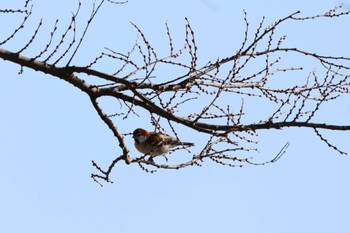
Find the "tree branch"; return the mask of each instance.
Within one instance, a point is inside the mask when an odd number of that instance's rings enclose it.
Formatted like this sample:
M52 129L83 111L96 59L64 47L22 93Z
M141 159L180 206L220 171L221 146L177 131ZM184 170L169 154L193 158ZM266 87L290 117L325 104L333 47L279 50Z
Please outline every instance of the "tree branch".
M251 35L246 11L244 14L245 29L243 40L238 50L227 57L213 60L201 65L198 58L198 49L195 34L187 17L183 46L176 52L175 43L170 32L170 27L166 23L166 30L170 50L168 56L160 58L156 49L148 39L145 33L136 25L132 24L138 34L138 38L128 53L120 53L108 48L86 66L71 65L93 21L104 3L122 4L126 2L101 1L95 6L79 38L77 32L80 28L76 21L81 7L80 2L67 27L58 42L54 44L58 19L50 35L50 40L39 54L30 58L20 54L36 40L43 22L40 21L28 42L16 53L0 47L0 58L30 69L42 72L66 81L87 94L98 115L111 131L119 144L120 152L105 171L95 161L91 162L98 172L91 175L94 181L102 185L99 181L111 182L110 175L116 164L123 161L127 164L137 163L143 171L153 172L149 167L156 169L179 169L194 165L200 166L206 158L220 165L235 167L243 164L260 165L276 162L285 152L289 145L288 142L272 160L257 164L247 157L237 158L237 152L251 153L257 150L257 131L295 127L313 129L320 140L325 142L327 146L341 154L345 154L321 135L319 130L350 131L350 125L339 125L326 122L315 122L314 118L324 103L334 101L342 95L350 93L350 56L340 56L324 55L294 47L283 46L287 36L276 38L276 33L285 22L305 22L322 18L347 17L350 12L341 12L339 7L320 15L298 18L299 11L280 19L266 27L264 17ZM177 128L182 126L199 135L207 143L201 148L196 148L193 155L185 146L174 149L170 154L186 149L191 155L179 163L171 164L166 157L166 163L159 163L157 158L147 159L148 154L132 158L124 137L132 132L123 132L120 122L128 121L131 115L147 119L157 132L169 130L179 139ZM26 4L25 9L12 9L0 10L1 14L23 14L23 22L0 45L5 46L9 40L16 40L16 35L28 22L28 18L31 14L31 8ZM123 112L107 114L107 110L99 105L98 100L104 97L111 97L120 103ZM319 64L312 68L304 63L286 66L281 62L286 55L296 57L301 56L311 60L310 64ZM274 81L281 77L285 81L287 73L300 76L307 68L311 71L302 80L297 82L293 79L290 85ZM111 64L111 60L121 63L116 72L109 74L94 68L101 63ZM178 70L178 75L169 74L169 77L156 77L155 72L160 65L169 68ZM49 63L50 59L66 41L64 40L71 32L73 35L66 49L55 62ZM265 112L249 112L250 103L253 98L254 105L262 103L269 105ZM50 55L43 61L37 60L52 47ZM99 85L86 81L85 74L94 79ZM141 114L140 108L149 113L149 117ZM69 59L65 65L61 65L63 58ZM112 121L112 117L117 118L116 122ZM76 40L78 44L74 47Z

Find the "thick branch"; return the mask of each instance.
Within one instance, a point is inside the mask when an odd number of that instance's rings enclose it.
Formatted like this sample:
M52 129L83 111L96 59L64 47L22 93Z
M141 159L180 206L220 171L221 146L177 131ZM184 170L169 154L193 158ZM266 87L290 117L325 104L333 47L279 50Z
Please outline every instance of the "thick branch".
M19 66L30 68L37 71L40 71L46 74L49 74L64 80L70 83L81 90L87 93L91 93L94 89L88 83L69 72L64 68L61 68L45 63L20 55L21 54L11 52L2 48L0 48L0 58L21 65Z
M31 68L38 71L55 76L68 82L90 95L99 96L113 96L115 97L144 108L165 118L187 126L198 131L210 134L214 134L218 136L225 135L229 132L235 132L252 130L269 129L273 128L278 129L286 127L301 127L316 128L334 130L350 130L350 125L334 125L322 123L299 122L295 121L287 122L282 122L254 124L234 126L230 125L224 125L210 124L199 122L194 122L178 116L166 111L141 95L142 100L137 99L116 91L112 88L100 88L94 87L70 72L75 71L106 78L113 79L113 77L110 76L101 72L86 68L69 67L67 68L63 67L61 68L43 63L26 57L0 48L0 57L18 64L25 67ZM139 93L135 90L139 87L133 82L130 82L119 78L114 78L113 80L119 82L129 87L133 92Z

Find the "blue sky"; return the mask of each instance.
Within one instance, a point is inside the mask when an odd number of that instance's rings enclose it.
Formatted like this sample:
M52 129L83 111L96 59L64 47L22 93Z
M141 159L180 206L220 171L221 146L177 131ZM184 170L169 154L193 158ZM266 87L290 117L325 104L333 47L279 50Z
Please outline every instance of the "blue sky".
M117 164L112 174L113 184L107 184L102 188L92 181L90 174L95 171L90 164L93 159L105 167L119 154L118 142L97 115L86 95L61 80L26 69L22 75L17 75L19 67L8 62L0 61L2 84L0 99L2 110L0 117L0 206L1 232L82 232L86 233L101 232L224 232L256 233L263 232L349 232L350 189L348 183L350 159L337 153L318 140L311 130L299 129L273 130L259 133L259 153L254 155L257 161L263 161L273 157L288 140L291 144L285 156L277 163L258 167L228 168L206 161L201 168L192 167L177 171L160 170L154 174L145 173L136 165ZM139 26L161 54L167 55L167 40L164 22L168 22L179 48L184 38L185 17L188 17L195 32L202 62L227 56L237 49L243 36L243 9L247 10L249 19L253 27L265 14L268 24L300 9L303 15L322 13L342 2L349 6L350 1L279 1L275 0L257 1L250 0L246 1L183 0L173 1L151 0L138 1L130 0L127 5L104 5L89 32L80 52L73 63L78 65L87 64L106 47L123 52L131 48L136 38L136 33L130 22ZM300 22L285 24L281 33L288 35L288 43L316 52L350 57L348 21L350 17L343 19L311 21L305 26ZM30 25L34 28L38 19L44 17L44 25L41 39L46 39L55 19L62 18L58 24L64 26L77 6L76 2L67 0L53 1L33 0L34 14ZM325 104L316 120L350 125L350 99L348 95L331 104ZM350 153L349 132L326 132L325 135L341 149ZM132 131L138 123L147 128L147 124L136 118L129 121L118 122L121 128ZM4 48L17 51L29 35L23 34ZM92 1L84 0L80 22L82 26L88 16ZM190 134L184 134L187 141L202 142ZM131 138L127 138L133 156L138 152L133 148ZM9 28L14 27L16 20L8 22L3 26ZM252 111L263 112L265 106L256 106ZM113 69L113 65L103 64L102 70ZM13 3L2 3L0 7L5 8ZM35 45L26 55L36 51ZM164 76L169 75L166 71L162 71Z

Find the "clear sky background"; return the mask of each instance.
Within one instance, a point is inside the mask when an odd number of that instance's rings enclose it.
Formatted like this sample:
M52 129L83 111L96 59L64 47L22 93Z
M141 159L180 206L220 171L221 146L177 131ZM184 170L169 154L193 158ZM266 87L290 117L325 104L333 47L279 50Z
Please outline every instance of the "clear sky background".
M1 106L0 123L0 232L48 232L53 233L72 232L93 233L170 232L238 232L243 233L350 232L349 218L350 214L350 158L337 153L318 140L311 130L299 129L274 130L260 133L259 142L260 153L255 155L256 161L264 161L274 156L288 140L291 144L285 156L277 163L259 167L227 168L208 161L201 168L192 167L177 171L161 170L154 174L145 173L136 165L117 164L111 176L115 184L105 184L103 189L90 178L91 172L95 172L91 165L91 160L96 160L101 166L107 166L119 153L118 143L109 130L99 118L86 95L68 84L56 78L25 69L23 75L17 75L19 66L0 60L1 78L0 102ZM173 32L175 43L180 47L184 39L185 17L189 18L196 35L202 61L212 60L232 54L240 45L243 34L243 8L247 11L252 27L265 15L267 24L300 9L303 15L322 13L342 2L349 6L350 1L295 0L291 1L268 0L260 1L246 0L242 1L186 0L169 1L159 0L129 0L129 4L121 5L105 4L90 30L81 50L74 63L80 66L90 61L106 47L123 52L131 48L136 38L136 33L130 22L137 24L159 51L166 53L166 33L164 23L168 22ZM299 22L285 24L281 33L289 35L287 43L316 52L349 57L350 16L342 20L309 22L305 27ZM42 37L47 39L56 17L61 19L62 32L77 4L74 0L55 1L33 0L34 14L28 26L34 28L38 19L44 18ZM331 104L325 104L316 121L350 125L350 99L348 95ZM331 132L324 134L341 149L350 153L349 132ZM131 131L137 126L148 127L146 122L136 121L121 121L119 126ZM6 38L6 29L15 27L16 20L6 20L2 15L0 23L2 28L1 38ZM82 13L79 23L83 27L93 1L83 0ZM16 51L29 37L29 32L4 47ZM0 7L21 6L21 1L1 1ZM127 141L130 145L132 157L137 155L130 136ZM200 143L194 136L187 134L185 140ZM264 106L257 105L255 111L264 111ZM34 47L24 54L29 55L38 47ZM114 67L100 67L107 70Z

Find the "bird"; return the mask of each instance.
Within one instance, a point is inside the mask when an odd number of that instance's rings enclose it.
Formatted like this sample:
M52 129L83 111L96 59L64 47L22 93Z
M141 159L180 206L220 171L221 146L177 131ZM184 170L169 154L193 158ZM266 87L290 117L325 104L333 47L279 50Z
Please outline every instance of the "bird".
M182 142L177 139L170 136L166 134L164 134L160 132L149 132L146 130L141 128L137 128L133 133L133 137L135 142L134 144L136 149L140 152L146 155L155 156L164 155L168 153L169 153L170 149L179 146L194 146L194 143L186 142Z

